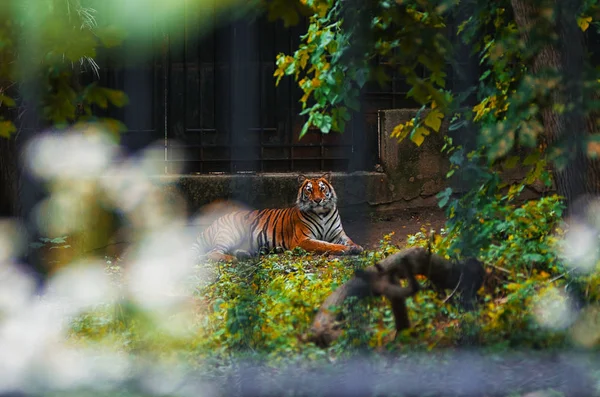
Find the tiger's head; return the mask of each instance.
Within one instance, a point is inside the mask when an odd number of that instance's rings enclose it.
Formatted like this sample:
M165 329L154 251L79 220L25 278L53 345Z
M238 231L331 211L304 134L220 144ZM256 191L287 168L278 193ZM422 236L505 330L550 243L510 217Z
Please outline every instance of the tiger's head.
M297 205L301 211L311 211L320 214L327 213L336 207L337 200L337 196L333 187L330 182L330 173L327 173L317 178L309 178L303 175L299 175L298 180L300 184L297 199Z

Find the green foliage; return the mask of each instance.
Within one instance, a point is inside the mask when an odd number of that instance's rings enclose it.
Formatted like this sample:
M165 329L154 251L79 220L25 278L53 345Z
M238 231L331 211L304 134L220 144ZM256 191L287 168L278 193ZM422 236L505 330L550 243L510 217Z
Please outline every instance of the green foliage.
M277 68L274 74L278 85L283 75L293 75L304 93L300 100L303 109L300 115L308 115L308 119L300 133L300 137L304 136L310 127L316 127L324 133L332 131L342 132L350 118L349 109L358 110L357 98L359 90L366 83L367 72L365 63L355 64L351 62L341 62L350 46L350 35L344 32L341 20L337 20L339 9L339 3L332 7L332 1L314 1L311 5L315 13L310 19L310 24L306 35L301 37L302 43L292 56L278 54L276 62ZM314 104L307 108L308 99L311 95L314 100Z
M297 250L279 255L267 255L258 260L234 265L220 264L216 280L202 288L197 278L194 303L183 331L169 334L164 323L176 322L179 314L171 313L168 319L155 320L151 314L124 300L116 305L106 305L75 320L72 330L73 343L106 343L137 354L163 355L225 365L233 359L247 356L266 358L274 367L301 358L316 361L346 356L362 349L413 351L455 347L467 339L476 344L496 349L509 346L522 348L563 347L572 343L572 329L559 318L553 318L553 313L565 304L564 288L576 281L589 290L588 302L598 302L599 297L593 287L600 285L600 269L582 278L566 272L556 252L563 232L558 226L562 204L556 196L519 204L507 197L488 207L486 213L478 214L483 220L481 233L491 236L476 256L485 263L486 281L479 293L480 304L475 312L464 313L457 307L453 291L445 291L450 297L440 296L428 288L407 300L412 327L395 337L393 316L388 303L382 298L371 298L357 302L349 302L337 309L345 313L342 336L328 349L322 350L303 339L318 309L328 295L352 277L356 268L364 268L400 249L393 244L393 235L383 236L380 248L353 259L316 256ZM457 255L458 229L449 228L436 234L432 251L449 258ZM424 230L409 237L407 246L427 246L428 232ZM124 282L118 263L108 263L107 273L119 286ZM427 285L427 280L419 275L420 282Z
M461 4L454 1L428 1L413 0L398 2L383 0L363 2L359 6L339 0L302 0L300 4L312 10L309 27L298 49L291 55L278 54L275 75L277 82L284 76L293 76L304 93L302 115L308 115L302 135L312 126L324 132L343 131L349 109L356 109L359 91L368 80L387 82L393 69L411 86L407 95L422 105L421 111L429 109L432 113L425 119L418 116L393 130L392 136L401 140L408 137L419 146L431 131L439 131L443 116L452 116L451 130L460 128L470 122L476 123L481 132L477 136L478 144L486 149L483 153L490 163L507 155L516 147L534 148L541 144L546 149L540 117L545 110L560 114L578 105L587 114L597 109L599 102L594 98L599 82L597 71L586 70L581 105L561 103L558 98L564 97L566 86L555 64L535 71L530 67L540 52L558 43L556 10L552 4L534 0L530 7L539 9L527 31L528 42L525 43L509 1L492 2L480 0L469 3L469 15L465 15ZM474 108L461 105L467 93L446 91L446 65L458 66L449 38L456 33L472 48L482 67L478 86L473 88L479 102ZM597 2L589 0L572 23L585 32L599 14ZM299 15L293 4L285 8L279 0L268 1L271 17L295 15L284 20L297 22ZM558 143L546 153L556 164L564 163L565 152ZM587 144L588 152L595 157L598 149L593 138ZM371 61L380 57L389 67L377 66ZM416 72L424 67L425 77ZM448 30L449 20L454 27Z
M39 242L32 242L28 245L33 248L40 248L44 247L48 244L53 248L70 248L71 246L66 243L66 236L62 237L51 238L43 237L39 238Z
M82 86L81 72L87 70L97 75L99 67L94 59L99 49L119 46L125 32L107 22L107 15L100 15L103 23L98 25L95 8L83 6L79 0L44 0L40 2L24 1L4 1L0 7L0 56L3 60L0 70L0 110L17 107L15 99L19 94L16 88L29 84L40 85L42 120L60 128L79 122L101 123L110 131L117 133L125 129L122 124L112 119L95 117L92 111L92 107L106 108L110 105L120 107L127 104L125 93L100 87L96 82ZM0 136L7 138L17 131L11 116L7 117L4 111L0 120Z
M293 76L305 94L300 100L303 107L302 115L309 115L300 136L303 136L312 126L327 134L332 130L342 132L349 117L349 110L359 110L358 98L360 91L369 80L383 83L389 79L383 67L370 68L372 61L377 57L382 57L398 68L412 86L408 94L423 105L433 103L443 107L448 106L449 95L441 89L445 86L446 75L443 70L447 50L449 46L447 38L442 33L445 26L440 17L432 10L442 6L444 2L424 2L402 5L387 1L369 2L358 7L347 5L344 9L341 2L336 0L306 2L313 10L307 34L303 36L300 47L292 55L278 54L277 59L277 69L274 74L278 83L283 76ZM429 133L429 129L439 132L442 114L437 110L423 123L418 122L412 130L411 139L420 144L423 136ZM374 31L374 43L361 43L360 38L370 30ZM424 78L416 72L422 65L430 75ZM371 20L364 15L375 15Z
M545 161L539 159L540 151L534 151L524 159L524 163L529 169L527 175L520 183L509 185L502 181L500 169L490 168L482 147L467 154L462 146L454 146L451 138L446 137L446 142L441 151L446 153L450 161L450 169L446 176L460 185L473 187L459 195L455 195L451 186L438 193L438 205L442 208L446 207L447 227L452 234L462 237L452 242L450 248L457 253L462 253L466 256L475 256L480 249L488 249L490 243L500 233L504 233L507 226L503 223L497 224L505 216L514 215L514 204L525 187L540 180L548 187L551 183L550 177L545 165ZM550 208L553 221L562 217L563 207L553 196L554 208ZM521 158L514 156L505 162L504 168L511 168ZM542 199L540 205L545 203Z

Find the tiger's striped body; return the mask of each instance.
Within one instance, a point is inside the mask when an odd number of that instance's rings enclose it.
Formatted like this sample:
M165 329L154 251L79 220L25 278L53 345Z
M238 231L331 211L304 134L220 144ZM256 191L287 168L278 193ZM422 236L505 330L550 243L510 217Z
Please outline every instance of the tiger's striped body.
M270 251L277 248L289 250L299 247L311 252L338 254L356 254L362 252L362 248L354 243L346 234L343 229L340 216L336 206L337 196L328 179L328 174L312 180L301 176L296 206L284 209L270 209L232 212L219 218L209 226L199 238L195 246L196 251L207 252L208 259L234 261L235 257L230 254L237 251L256 254L263 250Z

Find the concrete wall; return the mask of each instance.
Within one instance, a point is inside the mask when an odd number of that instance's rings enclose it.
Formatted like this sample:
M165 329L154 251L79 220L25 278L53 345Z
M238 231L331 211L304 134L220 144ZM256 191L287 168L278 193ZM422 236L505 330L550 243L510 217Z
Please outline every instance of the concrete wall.
M394 127L410 120L416 116L417 109L380 110L380 120L379 137L381 166L389 178L389 183L393 188L391 203L385 206L379 206L379 209L427 206L437 205L435 195L448 185L446 178L450 163L446 155L440 152L444 144L444 137L448 132L449 122L445 120L439 133L431 133L419 148L408 138L399 143L396 138L391 138L390 134ZM528 171L522 166L503 170L502 175L504 181L509 183L521 181ZM523 192L522 198L526 199L538 197L547 190L541 182L537 181Z
M383 170L388 176L392 192L391 199L386 207L413 207L432 206L436 205L435 195L446 187L445 176L449 169L449 161L440 151L444 143L443 135L447 129L447 122L442 127L442 131L438 134L433 134L427 137L421 146L417 147L410 139L406 139L399 143L397 139L389 137L395 126L411 120L417 114L415 109L401 109L399 110L388 110L379 112L379 141L380 159Z
M400 143L396 139L389 136L394 127L409 120L415 116L417 110L412 109L386 110L379 112L379 163L376 172L332 173L332 181L339 197L339 205L342 212L354 209L390 210L437 206L436 194L448 185L445 176L449 168L449 160L439 151L444 143L443 135L447 133L447 122L443 124L440 133L428 136L419 148L409 138ZM234 199L254 208L282 207L291 205L295 202L298 184L296 173L284 174L265 174L159 176L160 183L180 191L186 199L190 212L195 212L208 203L221 199ZM506 172L506 181L516 181L523 177L524 169L515 168ZM538 195L545 189L539 184L526 193L532 198Z

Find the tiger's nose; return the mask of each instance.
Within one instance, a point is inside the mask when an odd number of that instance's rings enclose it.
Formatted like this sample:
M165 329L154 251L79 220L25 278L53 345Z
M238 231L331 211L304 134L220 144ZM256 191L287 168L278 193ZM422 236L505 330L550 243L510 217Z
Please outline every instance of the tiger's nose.
M323 199L317 198L313 200L315 201L314 202L318 204L320 204L322 200Z

